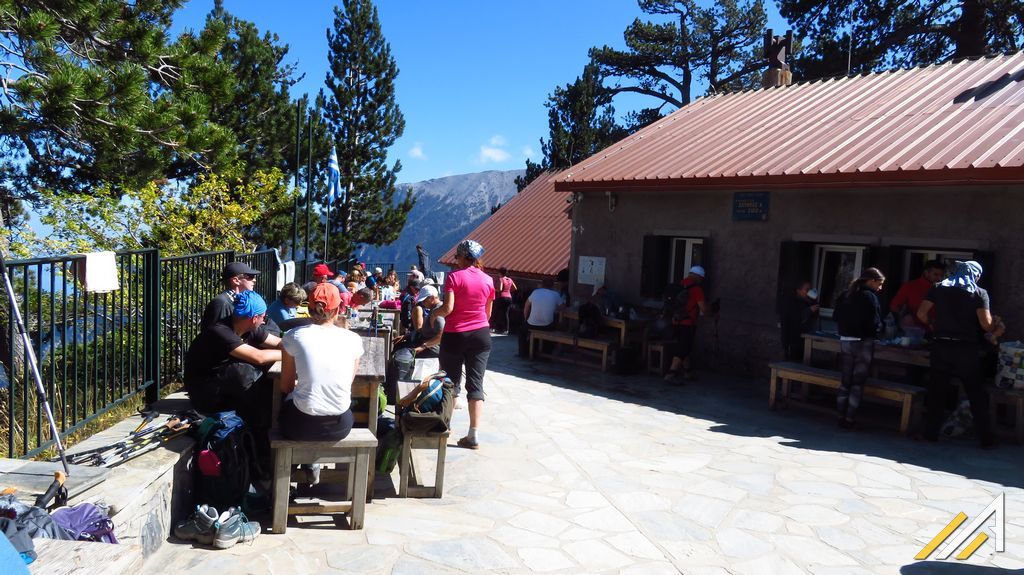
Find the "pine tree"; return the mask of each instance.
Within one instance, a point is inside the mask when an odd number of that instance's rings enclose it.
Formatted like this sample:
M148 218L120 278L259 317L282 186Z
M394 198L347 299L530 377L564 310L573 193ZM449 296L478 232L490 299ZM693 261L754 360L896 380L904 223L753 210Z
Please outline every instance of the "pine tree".
M343 0L342 7L336 7L333 28L328 30L329 62L326 84L329 92L325 115L333 135L341 172L340 181L343 200L333 205L330 223L332 254L349 255L358 244L382 245L390 243L397 238L414 203L410 188L400 201L396 201L395 181L402 164L397 160L390 169L387 164L387 151L404 131L404 119L395 99L395 81L398 69L380 27L377 11L370 0Z
M953 59L1016 51L1024 47L1024 4L1018 0L921 0L913 2L898 0L779 0L780 13L791 23L797 36L803 38L803 49L795 53L793 71L797 79L814 79L847 74L848 61L851 73L858 73L941 62Z
M612 93L602 85L602 79L599 67L592 63L585 66L583 73L573 82L562 87L557 87L545 105L548 109L549 138L540 140L543 156L539 164L527 159L526 173L515 180L518 191L522 191L531 182L548 170L557 170L572 166L628 134L627 130L616 123L614 109L611 104Z
M148 0L142 3L111 0L0 0L0 65L8 79L0 97L0 173L9 184L9 190L23 199L33 199L38 188L85 192L106 181L113 193L157 179L186 177L205 169L232 163L235 143L231 132L209 120L210 102L228 95L233 89L232 76L214 57L223 42L223 28L211 28L200 35L184 34L171 44L167 38L173 12L184 3L180 0Z
M610 88L613 94L628 92L648 95L661 101L660 107L666 105L678 108L689 103L695 77L706 80L712 93L736 90L758 85L762 34L767 21L762 0L718 0L708 8L698 6L696 0L638 0L641 11L675 20L658 23L636 20L623 32L627 50L619 50L607 46L591 49L590 54L606 77L630 81Z

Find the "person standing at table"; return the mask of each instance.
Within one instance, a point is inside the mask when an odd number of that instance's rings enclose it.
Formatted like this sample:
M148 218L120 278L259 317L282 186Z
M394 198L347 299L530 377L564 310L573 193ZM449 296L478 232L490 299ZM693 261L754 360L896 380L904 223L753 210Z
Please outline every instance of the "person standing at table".
M1001 319L991 314L988 292L976 284L984 271L977 261L957 262L950 276L929 290L917 311L917 320L923 323L930 323L933 335L930 352L930 379L926 402L926 422L923 438L936 443L945 417L946 394L952 377L960 379L968 398L977 437L982 448L989 449L996 445L990 423L989 397L983 383L980 356L982 349L983 335L988 334L998 337L1006 330ZM934 309L934 320L930 318Z
M454 383L457 396L460 390L463 365L466 369L466 386L470 421L468 434L457 442L458 446L469 449L479 449L477 433L481 420L485 394L483 389L484 377L491 348L489 320L495 296L494 281L482 269L483 246L473 240L465 240L457 246L455 259L458 270L450 273L447 278L443 304L440 308L433 311L432 315L446 319L442 336L439 357L440 367Z
M920 277L902 284L890 303L889 307L899 321L900 327L919 327L928 331L930 322L922 323L917 317L917 312L921 304L932 287L944 278L947 266L940 260L930 260L925 263Z
M779 310L781 334L785 360L802 362L804 346L802 335L814 331L819 311L819 306L816 300L810 295L812 292L811 281L804 280L799 283L791 293L783 297Z
M350 408L352 383L358 368L359 359L364 353L361 338L353 332L336 326L334 322L339 313L342 301L341 294L331 284L323 283L316 286L309 298L309 312L313 323L288 331L282 339L282 355L280 391L287 394L278 418L282 434L289 439L304 441L335 441L346 438L355 422Z
M509 322L508 314L512 303L512 293L518 290L517 286L512 278L508 277L508 270L502 267L499 272L498 285L498 297L495 302L495 313L493 317L495 333L507 333Z
M687 379L692 380L697 378L691 358L695 342L698 318L706 314L705 294L702 286L706 273L702 266L692 266L688 274L675 288L675 294L671 303L674 307L672 319L674 340L671 363L664 379L668 383L681 384Z
M845 429L854 429L856 425L856 416L861 400L864 385L870 372L876 338L882 327L880 304L877 294L884 284L885 276L878 268L870 267L864 270L859 278L853 281L837 302L832 318L837 322L841 351L841 383L837 396L837 408L839 415L839 426Z

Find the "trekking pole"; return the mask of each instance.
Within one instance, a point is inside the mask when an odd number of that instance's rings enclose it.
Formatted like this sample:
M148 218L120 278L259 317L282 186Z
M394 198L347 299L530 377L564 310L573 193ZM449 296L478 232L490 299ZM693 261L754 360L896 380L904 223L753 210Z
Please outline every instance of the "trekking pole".
M47 399L45 388L40 373L34 349L24 325L19 306L15 296L4 258L0 254L0 272L3 276L11 312L14 317L17 329L22 340L25 351L26 359L29 364L35 383L38 400L43 404L44 410L49 423L52 438L57 449L66 475L70 475L69 465L65 456L65 451L51 408Z
M41 509L46 509L50 501L64 489L64 484L67 477L62 471L54 471L54 480L45 492L37 497L35 502L35 506ZM66 502L66 490L64 496L58 496L58 499L62 499Z

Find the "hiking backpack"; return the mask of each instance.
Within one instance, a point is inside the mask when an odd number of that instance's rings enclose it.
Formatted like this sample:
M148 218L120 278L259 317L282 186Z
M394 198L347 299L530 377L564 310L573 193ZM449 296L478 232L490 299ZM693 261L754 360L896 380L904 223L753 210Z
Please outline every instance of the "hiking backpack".
M687 308L687 303L689 299L689 293L690 285L670 284L666 290L663 302L663 317L669 319L674 323L678 323L684 320L688 317Z
M207 504L218 509L227 509L232 506L243 506L250 491L253 471L258 469L255 441L250 431L234 411L225 411L206 417L198 426L198 438L190 465L194 475L194 500L196 505Z
M601 311L595 303L585 302L579 307L578 316L577 335L581 337L593 338L598 336L603 326L603 321Z

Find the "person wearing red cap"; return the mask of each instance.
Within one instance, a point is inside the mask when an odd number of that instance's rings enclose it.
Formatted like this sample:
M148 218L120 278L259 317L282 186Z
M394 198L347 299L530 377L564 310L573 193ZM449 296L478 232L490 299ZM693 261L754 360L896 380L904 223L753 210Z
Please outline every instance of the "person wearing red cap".
M350 409L352 384L363 349L360 337L355 333L335 326L335 320L342 308L342 297L335 287L326 283L320 283L313 289L309 299L309 313L313 323L287 331L282 340L282 371L279 391L288 394L279 414L279 421L282 434L289 439L307 441L344 439L349 433L353 424L353 416Z
M319 264L315 265L311 272L312 280L302 286L309 295L312 291L318 284L327 282L334 277L334 273L330 269L324 262Z

